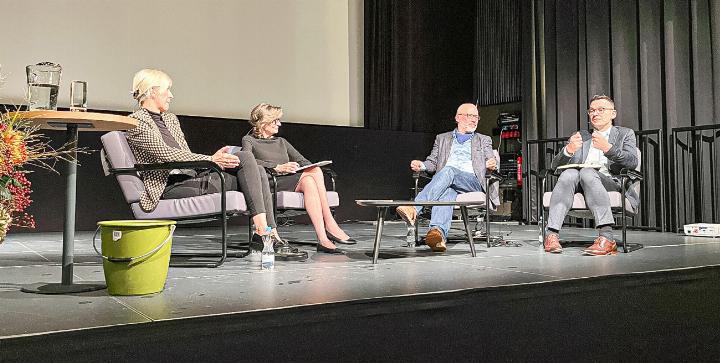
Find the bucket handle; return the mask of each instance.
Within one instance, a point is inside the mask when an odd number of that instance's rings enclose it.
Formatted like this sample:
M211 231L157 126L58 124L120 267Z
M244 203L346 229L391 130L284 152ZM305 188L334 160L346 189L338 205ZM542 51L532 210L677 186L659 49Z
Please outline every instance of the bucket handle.
M96 239L97 235L101 228L101 226L98 226L93 237L93 247L96 253L104 259L110 262L129 263L138 260L143 259L155 253L167 244L171 239L173 234L176 227L175 225L170 225L170 232L165 240L157 246L148 252L140 256L136 257L129 257L121 258L109 257L102 254L98 249L96 245Z

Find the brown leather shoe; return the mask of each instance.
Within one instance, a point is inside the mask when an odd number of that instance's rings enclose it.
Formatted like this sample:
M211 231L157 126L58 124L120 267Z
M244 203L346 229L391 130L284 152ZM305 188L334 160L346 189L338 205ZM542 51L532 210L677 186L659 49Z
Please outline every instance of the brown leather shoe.
M446 252L446 242L445 237L440 229L433 227L428 230L425 240L426 244L430 247L433 252Z
M584 254L600 256L601 255L613 255L617 253L617 245L614 240L610 240L603 236L599 236L594 240L594 244L588 248L584 250Z
M410 226L414 226L416 221L417 213L415 207L409 206L400 206L396 208L396 213Z
M546 234L544 242L544 248L545 252L554 253L562 253L562 247L559 241L559 234L550 232Z

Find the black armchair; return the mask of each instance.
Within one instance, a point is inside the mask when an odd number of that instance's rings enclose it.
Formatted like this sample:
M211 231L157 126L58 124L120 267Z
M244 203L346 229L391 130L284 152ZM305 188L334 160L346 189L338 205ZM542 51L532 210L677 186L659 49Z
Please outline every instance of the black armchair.
M644 178L640 168L640 161L635 169L622 169L619 175L622 189L618 192L608 192L610 198L612 214L621 219L622 237L622 247L624 254L642 248L644 245L635 243L628 248L628 243L626 242L627 220L628 217L634 217L639 211L639 207L635 209L627 199L626 192L632 187L639 196L641 184ZM556 170L543 169L537 175L540 188L537 193L542 193L542 201L543 205L542 212L542 223L539 224L541 230L542 240L544 241L546 233L547 216L546 213L549 209L552 192L546 190L548 177L557 177L561 174ZM573 203L568 215L573 217L591 219L595 217L587 207L583 193L575 193ZM640 150L637 148L638 161L642 160ZM540 194L538 198L540 201Z
M497 206L493 205L490 200L490 193L480 192L471 192L467 193L462 193L457 196L456 201L463 202L478 202L470 208L478 209L480 213L484 212L486 242L487 248L491 247L490 226L489 227L490 217L490 212L496 210ZM484 190L488 191L494 183L503 181L504 177L496 171L485 174ZM426 172L422 171L413 173L414 186L413 189L415 198L420 191L420 180L425 179L430 180L432 177ZM419 241L418 222L416 221L414 228L414 242ZM468 216L463 214L462 219L466 230L469 230L468 223ZM494 149L495 156L499 163L499 153ZM408 235L412 232L408 230Z

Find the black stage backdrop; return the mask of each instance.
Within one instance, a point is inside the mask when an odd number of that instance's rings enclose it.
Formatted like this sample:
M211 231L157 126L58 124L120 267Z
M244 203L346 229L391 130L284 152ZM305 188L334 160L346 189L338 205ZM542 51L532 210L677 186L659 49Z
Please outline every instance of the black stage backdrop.
M366 0L364 4L365 14L365 88L364 107L366 127L370 129L440 133L448 130L448 121L452 121L458 105L464 102L475 102L473 73L474 67L476 17L476 0L436 1L422 0L412 1Z
M615 98L618 115L616 124L639 130L663 129L666 143L670 147L670 130L676 127L714 124L718 122L720 113L720 2L708 0L523 0L523 112L525 139L565 137L578 129L587 127L585 110L589 99L596 94L606 94ZM669 203L664 206L668 222L672 220L670 212L677 207ZM669 202L672 191L670 184L663 192ZM660 208L655 199L643 208ZM672 157L668 151L665 157L667 171ZM713 184L707 183L703 188L711 188Z
M332 169L338 173L337 186L341 204L337 211L338 222L349 220L374 220L377 215L374 209L357 206L354 199L406 199L410 197L412 183L409 160L425 157L430 151L434 138L433 134L368 130L360 128L283 123L279 135L285 137L309 160L333 160ZM103 175L98 151L79 157L77 196L77 230L95 230L97 221L133 218L114 177ZM29 176L33 191L31 196L34 201L28 211L36 217L37 226L35 230L15 229L14 232L51 231L61 231L63 226L65 180L63 175L59 175L43 170L37 170ZM223 145L239 145L241 137L248 133L249 127L247 121L227 119L187 116L178 116L191 150L198 153L211 154ZM101 150L100 132L79 132L79 145L94 150ZM66 137L63 131L46 131L54 146L59 146ZM246 218L231 218L232 224L245 224ZM65 167L58 165L58 171L63 172Z

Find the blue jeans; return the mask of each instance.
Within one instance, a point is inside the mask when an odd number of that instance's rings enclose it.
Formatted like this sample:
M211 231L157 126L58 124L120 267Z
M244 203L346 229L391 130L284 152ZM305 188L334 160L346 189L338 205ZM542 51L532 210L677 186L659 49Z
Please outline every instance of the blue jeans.
M455 201L459 193L483 191L483 187L476 176L471 173L461 171L453 167L446 166L436 173L431 180L416 197L414 201ZM446 237L450 227L453 211L453 206L433 206L431 214L430 228L438 227ZM418 214L422 211L422 207L416 207Z

